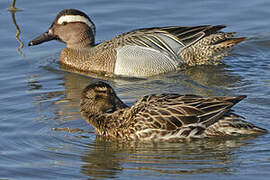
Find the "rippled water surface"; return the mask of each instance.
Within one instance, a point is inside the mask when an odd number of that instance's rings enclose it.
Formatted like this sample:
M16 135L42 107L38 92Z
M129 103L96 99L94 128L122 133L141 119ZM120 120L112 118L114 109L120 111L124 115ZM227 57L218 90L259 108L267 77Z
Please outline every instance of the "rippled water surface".
M26 46L30 40L46 30L50 25L57 12L64 8L78 8L90 15L97 27L97 42L111 38L117 34L137 28L156 26L180 25L223 24L229 25L224 31L236 31L241 36L246 36L247 40L234 48L232 54L224 59L225 65L196 67L186 70L141 80L129 79L106 79L112 85L123 101L130 105L139 97L146 94L163 92L194 93L205 96L245 94L249 97L233 108L248 121L270 130L270 23L269 0L257 0L221 1L216 0L196 1L181 1L177 0L167 1L133 1L85 0L77 1L73 0L47 1L22 0L17 2L16 7L22 10L12 13L8 11L11 1L0 1L0 8L0 85L0 179L94 179L98 178L143 179L270 179L270 135L232 139L223 139L207 140L185 143L124 143L107 140L96 136L93 128L84 122L79 113L79 103L80 91L89 83L99 79L95 77L89 77L65 71L60 67L58 59L59 52L65 46L58 42L50 42L30 48Z

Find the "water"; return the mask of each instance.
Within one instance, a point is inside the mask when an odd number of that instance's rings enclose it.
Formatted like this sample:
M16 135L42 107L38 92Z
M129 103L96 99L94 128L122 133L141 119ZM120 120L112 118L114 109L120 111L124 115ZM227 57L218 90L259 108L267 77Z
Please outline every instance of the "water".
M58 60L59 52L65 46L57 42L45 43L39 46L28 48L27 44L30 40L46 30L50 25L57 12L64 8L78 8L90 15L97 27L97 42L111 38L117 34L137 28L156 26L180 25L223 24L229 25L224 31L236 31L239 35L248 37L246 41L237 46L229 57L224 58L225 65L201 67L196 67L183 71L171 73L142 80L128 79L107 79L122 99L130 105L139 97L146 94L163 92L194 93L205 96L245 94L249 97L233 108L239 113L255 124L270 130L270 28L269 13L270 1L263 0L220 1L216 0L198 1L132 1L91 1L83 0L79 2L74 0L50 1L44 1L25 0L18 1L16 6L23 11L16 11L12 20L12 13L8 11L11 1L0 1L0 20L1 24L0 33L0 132L0 179L87 179L108 178L131 179L247 179L270 179L270 135L231 139L205 140L187 143L140 143L136 142L124 143L107 140L96 136L92 127L85 123L79 113L79 101L80 91L88 84L100 78L94 77L88 77L65 71L60 66ZM16 21L20 34L16 40ZM22 49L20 42L24 45Z

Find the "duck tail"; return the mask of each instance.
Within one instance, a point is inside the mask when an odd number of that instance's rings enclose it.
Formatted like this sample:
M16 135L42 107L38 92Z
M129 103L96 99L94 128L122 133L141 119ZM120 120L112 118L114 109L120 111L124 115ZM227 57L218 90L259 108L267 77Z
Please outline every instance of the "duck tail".
M240 37L236 38L227 38L219 40L211 44L216 51L220 51L225 50L231 48L237 44L245 40L247 38L243 37Z
M184 49L180 54L181 59L188 65L190 66L199 65L204 65L202 64L211 65L209 64L215 65L220 63L220 61L219 60L228 55L232 47L246 39L245 37L233 37L235 33L234 32L228 33L220 32L216 32L218 33L211 34L203 38L194 44Z
M228 113L224 115L222 119L221 119L216 123L206 129L206 134L209 136L214 136L218 135L225 136L230 136L249 135L256 135L265 134L269 132L265 129L254 125L253 124L243 120L244 118L232 112L228 112Z

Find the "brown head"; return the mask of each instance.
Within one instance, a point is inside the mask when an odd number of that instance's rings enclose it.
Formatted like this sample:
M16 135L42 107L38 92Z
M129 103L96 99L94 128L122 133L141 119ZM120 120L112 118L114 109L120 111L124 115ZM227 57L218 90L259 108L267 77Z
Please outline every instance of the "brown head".
M111 113L119 109L121 109L127 107L117 96L111 86L103 82L99 81L100 82L93 83L89 85L82 91L81 96L81 102L80 104L82 113L86 113L88 116L91 115L97 115L107 113Z
M95 30L95 26L94 24L88 16L84 13L78 10L74 9L65 9L60 12L57 15L49 29L44 33L30 42L29 43L28 45L31 46L37 45L47 41L54 40L58 40L63 42L66 43L66 44L68 48L77 49L83 48L85 47L94 45Z

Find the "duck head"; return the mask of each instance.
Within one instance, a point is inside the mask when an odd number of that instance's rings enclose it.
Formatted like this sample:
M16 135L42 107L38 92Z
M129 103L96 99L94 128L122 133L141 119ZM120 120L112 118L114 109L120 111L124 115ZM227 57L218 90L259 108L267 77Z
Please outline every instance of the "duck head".
M106 113L111 113L119 109L121 109L127 107L117 96L115 92L110 85L107 84L103 82L99 81L100 82L93 83L89 85L82 91L81 96L81 100L80 104L81 108L81 112L84 113L95 115Z
M94 45L96 28L94 24L91 20L86 14L81 11L74 9L65 9L60 12L59 12L49 29L44 33L32 40L28 45L31 46L37 45L51 40L58 40L62 42L66 43L67 48L69 48L76 49Z

